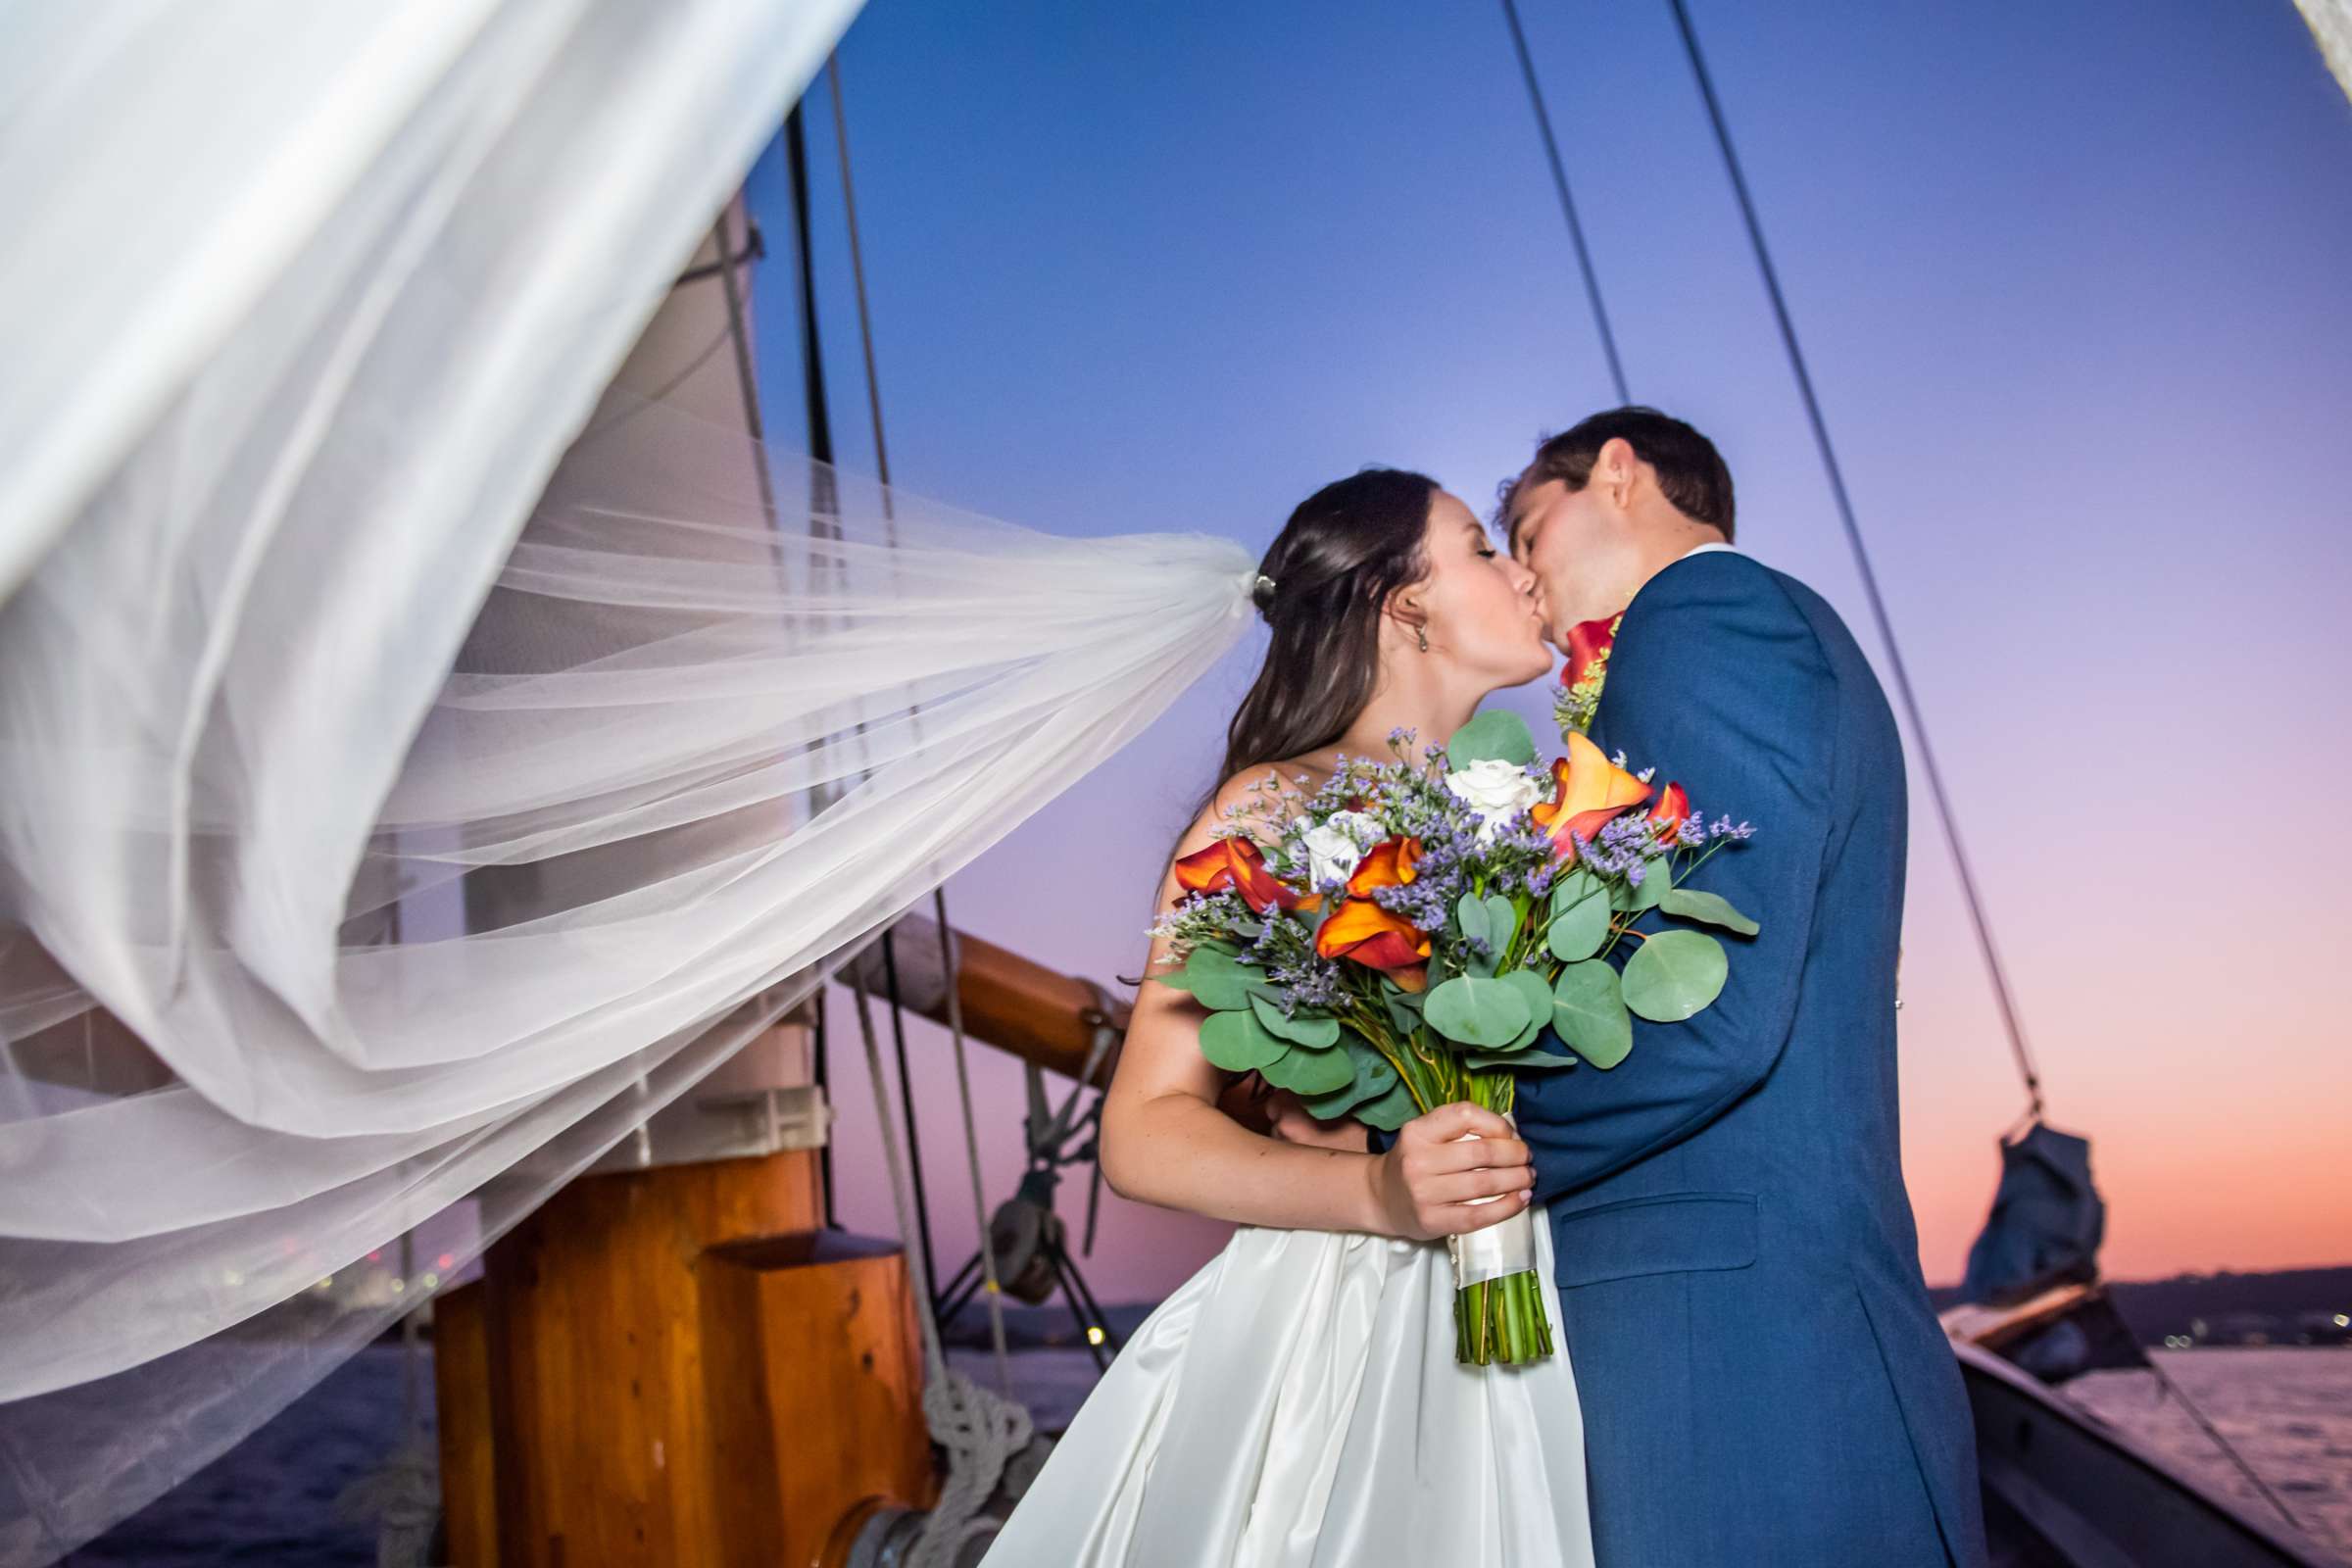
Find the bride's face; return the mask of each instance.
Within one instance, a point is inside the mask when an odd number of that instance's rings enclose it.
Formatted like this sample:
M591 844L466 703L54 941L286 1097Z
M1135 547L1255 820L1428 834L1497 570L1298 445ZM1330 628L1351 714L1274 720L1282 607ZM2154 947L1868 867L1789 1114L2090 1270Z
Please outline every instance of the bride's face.
M1543 677L1552 664L1537 601L1536 579L1526 567L1499 551L1468 507L1450 494L1441 492L1432 499L1425 551L1430 566L1428 577L1407 592L1424 615L1431 657L1445 659L1485 691L1518 685Z

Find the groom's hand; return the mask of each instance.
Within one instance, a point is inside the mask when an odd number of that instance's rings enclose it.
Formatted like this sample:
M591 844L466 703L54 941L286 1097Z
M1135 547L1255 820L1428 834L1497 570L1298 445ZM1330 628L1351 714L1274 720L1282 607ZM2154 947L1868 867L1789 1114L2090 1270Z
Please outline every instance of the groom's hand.
M1493 1225L1522 1210L1532 1197L1534 1174L1528 1150L1503 1116L1462 1101L1441 1106L1403 1125L1393 1147L1372 1163L1375 1199L1391 1234L1418 1241L1465 1233Z

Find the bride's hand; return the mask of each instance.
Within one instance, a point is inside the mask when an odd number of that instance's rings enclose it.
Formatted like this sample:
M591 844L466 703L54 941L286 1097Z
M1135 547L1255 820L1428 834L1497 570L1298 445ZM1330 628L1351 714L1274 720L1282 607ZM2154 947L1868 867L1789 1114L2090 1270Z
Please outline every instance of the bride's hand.
M1532 1199L1534 1173L1527 1148L1503 1116L1465 1102L1443 1105L1403 1125L1391 1149L1372 1162L1375 1199L1391 1234L1416 1241L1484 1229L1521 1211ZM1500 1200L1481 1203L1473 1200L1498 1197Z

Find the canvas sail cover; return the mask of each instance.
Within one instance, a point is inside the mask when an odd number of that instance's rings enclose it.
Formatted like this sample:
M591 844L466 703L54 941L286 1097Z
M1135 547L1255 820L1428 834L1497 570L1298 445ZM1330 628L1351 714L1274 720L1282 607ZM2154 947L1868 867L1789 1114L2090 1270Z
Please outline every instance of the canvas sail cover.
M1988 1341L2005 1358L2053 1385L2096 1368L2146 1365L2144 1353L2099 1281L2098 1251L2104 1236L2105 1206L2091 1176L2089 1141L2035 1121L2022 1136L2002 1143L2002 1175L1987 1223L1972 1248L1961 1294L1968 1301L1994 1307L2019 1305L2059 1286L2093 1286L2070 1298L2058 1313L2036 1319L2028 1331Z

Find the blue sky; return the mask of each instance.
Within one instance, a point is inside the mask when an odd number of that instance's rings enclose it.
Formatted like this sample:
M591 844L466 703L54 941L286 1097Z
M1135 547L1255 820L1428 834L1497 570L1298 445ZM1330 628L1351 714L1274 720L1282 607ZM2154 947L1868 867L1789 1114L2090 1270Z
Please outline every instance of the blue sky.
M2339 1172L2352 1082L2336 987L2351 853L2328 825L2352 750L2340 684L2352 651L2352 114L2286 0L2109 0L1965 8L1692 0L1703 38L2052 1088L2054 1120L2096 1137L2116 1273L2342 1261L2352 1203ZM1304 493L1369 462L1424 467L1480 508L1539 436L1613 400L1497 3L1131 6L873 0L840 49L895 478L913 490L1055 532L1208 530L1262 545ZM1714 434L1738 475L1743 548L1820 587L1868 637L1857 584L1668 8L1523 0L1522 10L1635 391ZM1133 971L1154 862L1215 760L1223 718L1255 664L1252 644L1134 745L950 888L959 921L1040 958L1102 977ZM1994 1139L2021 1102L1917 769L1903 1057L1906 1153L1930 1278L1953 1278L1991 1189ZM829 102L822 80L809 96L819 298L841 461L871 470ZM772 153L750 185L773 251L757 297L771 428L802 428L785 185ZM1101 1267L1114 1295L1158 1293L1215 1247L1216 1228L1113 1203ZM944 1251L958 1257L971 1234L940 1052L917 1040ZM1013 1069L989 1063L991 1201L1018 1174ZM1091 868L1092 903L1038 899L1019 866L1041 855ZM845 1215L887 1233L888 1204L861 1157L845 1152ZM858 1081L842 1078L844 1145L871 1141Z

